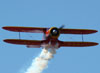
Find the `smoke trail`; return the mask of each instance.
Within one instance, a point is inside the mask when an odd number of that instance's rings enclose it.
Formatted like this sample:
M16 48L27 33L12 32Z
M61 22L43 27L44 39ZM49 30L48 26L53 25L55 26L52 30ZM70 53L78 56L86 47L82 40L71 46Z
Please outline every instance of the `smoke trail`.
M37 57L33 60L32 64L27 70L25 73L41 73L46 67L47 69L48 63L48 61L53 58L53 54L57 53L56 52L55 49L50 49L48 50L44 48L38 57Z

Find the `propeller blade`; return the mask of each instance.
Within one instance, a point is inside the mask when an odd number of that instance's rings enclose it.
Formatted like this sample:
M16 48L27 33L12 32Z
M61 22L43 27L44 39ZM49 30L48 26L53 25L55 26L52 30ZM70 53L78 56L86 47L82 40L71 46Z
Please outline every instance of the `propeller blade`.
M62 25L59 29L63 29L65 26L66 25Z

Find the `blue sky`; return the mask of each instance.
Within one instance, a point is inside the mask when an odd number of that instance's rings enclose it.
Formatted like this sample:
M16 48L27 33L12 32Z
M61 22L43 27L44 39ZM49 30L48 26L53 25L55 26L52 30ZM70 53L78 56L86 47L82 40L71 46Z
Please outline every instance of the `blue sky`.
M31 63L32 59L39 55L40 51L41 53L41 48L26 48L26 46L17 45L7 44L9 43L5 43L1 40L5 39L9 38L9 39L13 38L17 38L18 40L18 33L6 31L6 30L1 29L4 26L17 26L36 27L51 27L56 26L54 27L59 27L63 24L65 24L65 28L69 28L86 29L94 29L100 31L100 1L98 0L0 0L0 69L0 73L23 73L22 71L27 69L27 68ZM48 69L44 70L43 73L100 73L100 45L92 47L83 47L85 48L76 47L70 48L72 47L67 47L63 48L63 47L58 49L57 52L54 57L49 63ZM59 39L65 41L81 41L81 35L71 35L67 34L65 35L61 35ZM89 41L96 42L100 43L100 32L97 32L99 33L89 35L85 35L84 38L85 41ZM41 40L42 38L42 34L38 34L22 33L21 35L23 39L30 39ZM32 36L31 38L29 37Z

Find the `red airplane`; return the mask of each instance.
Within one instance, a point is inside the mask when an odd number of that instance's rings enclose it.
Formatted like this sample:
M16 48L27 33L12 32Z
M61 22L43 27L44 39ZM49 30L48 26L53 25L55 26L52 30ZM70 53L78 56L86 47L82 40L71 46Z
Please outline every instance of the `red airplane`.
M38 48L42 47L47 48L57 48L55 49L62 47L82 47L95 46L99 44L95 42L83 42L85 41L79 42L67 42L58 40L58 38L60 35L61 34L82 34L80 35L86 34L90 34L98 32L96 31L98 30L83 29L63 29L64 26L62 26L59 28L55 27L47 28L31 27L18 27L10 26L1 27L3 28L3 29L16 32L21 32L36 33L44 33L44 37L43 38L45 39L38 41L40 40L29 40L15 39L6 39L3 41L9 43L14 44L25 45L29 48ZM20 33L19 36L20 38ZM83 40L83 37L82 38Z

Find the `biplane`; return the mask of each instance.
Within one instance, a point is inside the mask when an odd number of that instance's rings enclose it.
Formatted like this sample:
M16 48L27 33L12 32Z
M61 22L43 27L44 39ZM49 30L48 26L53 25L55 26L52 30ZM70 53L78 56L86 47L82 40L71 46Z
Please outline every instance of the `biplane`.
M75 42L74 41L72 42L65 41L61 41L57 38L59 38L60 34L77 34L81 35L88 34L92 34L98 32L97 30L87 29L66 29L62 28L65 26L61 26L60 28L55 27L47 28L31 27L23 27L9 26L4 26L6 27L1 27L4 29L10 31L17 32L21 33L19 32L35 33L42 33L44 34L43 39L44 40L25 40L18 38L20 39L5 39L4 42L8 43L21 45L25 45L29 48L38 48L42 47L47 48L53 48L68 47L82 47L95 46L99 44L95 42L85 42L83 41L79 42L81 41L77 42L79 41ZM19 36L20 38L20 33ZM83 40L83 37L82 38Z

